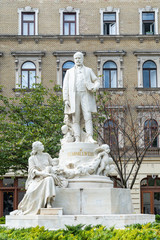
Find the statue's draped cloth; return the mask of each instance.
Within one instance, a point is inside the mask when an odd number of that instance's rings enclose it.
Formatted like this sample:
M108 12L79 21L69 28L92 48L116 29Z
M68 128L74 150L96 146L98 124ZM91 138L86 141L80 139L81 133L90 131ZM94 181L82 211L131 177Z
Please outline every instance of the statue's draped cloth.
M20 215L27 215L25 214L35 215L39 213L40 208L45 207L45 206L47 202L47 198L53 198L56 194L54 179L52 176L47 177L45 178L41 177L37 177L35 174L35 170L42 171L46 168L50 166L51 166L50 160L51 160L50 156L46 153L47 154L43 154L43 159L39 160L36 156L36 155L30 157L29 159L29 163L28 178L26 182L26 193L24 197L18 206L18 210L16 210L11 214Z

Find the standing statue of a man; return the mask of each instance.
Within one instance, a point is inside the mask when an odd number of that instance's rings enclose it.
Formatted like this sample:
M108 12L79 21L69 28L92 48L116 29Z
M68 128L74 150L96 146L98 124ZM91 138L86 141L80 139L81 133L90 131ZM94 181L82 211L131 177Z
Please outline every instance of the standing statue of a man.
M65 105L65 114L71 116L72 122L72 128L74 133L74 137L76 142L82 142L82 137L81 135L83 127L83 122L85 127L86 133L86 137L85 141L91 143L97 143L93 138L93 134L92 113L97 112L96 103L95 99L94 92L99 89L100 84L98 79L93 72L91 68L85 67L83 64L83 54L80 52L76 52L74 55L75 66L67 71L64 79L63 88L63 98Z

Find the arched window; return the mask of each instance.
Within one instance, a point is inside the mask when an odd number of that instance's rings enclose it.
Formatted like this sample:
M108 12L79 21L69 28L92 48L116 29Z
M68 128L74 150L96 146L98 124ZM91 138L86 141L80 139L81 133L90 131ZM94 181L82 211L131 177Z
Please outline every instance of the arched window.
M29 61L28 61L24 63L21 68L21 87L24 88L32 88L33 86L34 83L35 85L36 81L36 68L35 64Z
M103 68L103 84L104 88L116 88L117 86L117 65L112 61L106 61L108 62L104 63Z
M156 64L152 61L146 61L143 65L143 87L146 88L152 88L157 87L157 69Z
M158 129L158 122L157 124L156 120L151 119L146 121L145 120L144 127L144 140L145 146L146 146L151 143L151 145L149 146L154 147L158 147L158 137L156 136Z
M72 61L68 61L64 63L62 67L62 85L63 83L64 77L66 73L66 71L74 66L74 62Z
M145 214L160 214L160 178L154 175L150 176L147 176L149 177L142 179L141 184L141 212Z
M117 124L112 120L107 120L104 125L104 139L106 143L110 146L114 147L114 146L116 147L118 143L118 131Z

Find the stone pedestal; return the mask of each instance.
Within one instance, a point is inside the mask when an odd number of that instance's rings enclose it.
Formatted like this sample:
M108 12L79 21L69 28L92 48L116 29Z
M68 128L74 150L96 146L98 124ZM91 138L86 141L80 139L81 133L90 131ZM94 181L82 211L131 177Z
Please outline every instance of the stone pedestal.
M41 208L40 211L40 215L62 215L63 213L63 209L61 208Z
M64 189L59 188L58 190L57 188L57 193L55 201L53 207L57 208L58 207L62 207L65 215L95 215L118 214L129 214L133 213L133 208L131 199L130 190L128 189L102 188L92 188L84 189L86 188L76 189L71 188L73 189L68 188Z
M26 228L39 226L43 226L47 229L51 230L64 229L66 228L65 225L73 225L75 226L79 224L94 225L100 224L109 228L114 226L116 228L123 228L127 225L139 223L140 224L145 224L149 222L154 222L155 220L155 215L145 214L110 214L108 215L64 215L60 216L42 215L33 215L16 216L10 215L12 216L6 216L6 226L10 228Z
M72 169L82 165L88 164L94 158L94 154L95 150L98 146L98 144L88 143L79 142L77 143L73 142L75 143L67 143L62 146L59 156L59 165L67 168Z
M40 215L14 215L6 216L6 226L12 228L23 228L39 226L43 226L48 229L53 230L65 228L65 225L76 225L80 224L93 225L101 224L107 227L123 228L127 225L136 223L143 224L155 221L155 215L137 214L133 214L133 209L130 191L129 189L113 188L113 182L108 177L95 175L89 175L86 171L86 176L74 175L75 178L69 179L69 183L67 188L57 188L55 201L52 209L40 209ZM88 165L93 163L95 149L99 146L97 144L85 143L66 143L62 148L60 152L59 162L61 167L64 169L73 169L73 172L80 167L84 168ZM63 215L62 215L62 207L63 209Z

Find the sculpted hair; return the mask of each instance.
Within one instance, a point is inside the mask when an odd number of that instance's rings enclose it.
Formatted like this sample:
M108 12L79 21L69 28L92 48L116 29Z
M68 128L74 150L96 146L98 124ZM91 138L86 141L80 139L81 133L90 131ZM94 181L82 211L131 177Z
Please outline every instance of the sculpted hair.
M35 141L37 142L32 143L32 150L31 155L36 155L38 151L40 143L41 144L43 144L39 141Z
M77 52L74 54L74 58L78 55L79 55L83 58L84 57L82 52Z

